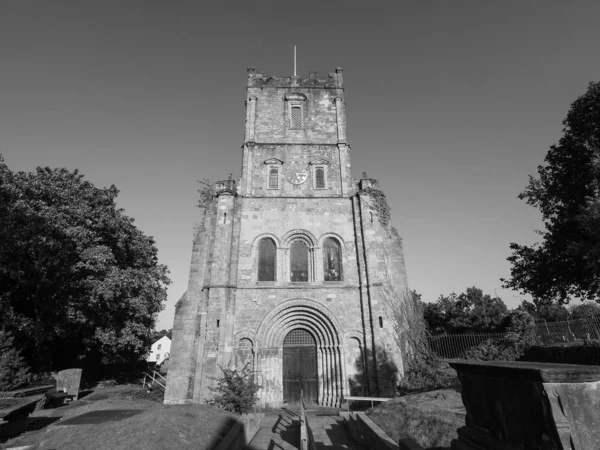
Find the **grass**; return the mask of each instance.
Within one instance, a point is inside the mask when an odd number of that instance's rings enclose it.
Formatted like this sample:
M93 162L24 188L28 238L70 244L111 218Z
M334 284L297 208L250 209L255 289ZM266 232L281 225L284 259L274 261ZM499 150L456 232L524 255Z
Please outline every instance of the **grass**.
M93 449L104 450L146 449L148 450L172 448L180 450L213 448L221 439L236 421L238 416L204 404L170 405L162 405L160 396L148 393L137 384L94 389L94 392L68 405L36 412L31 415L28 421L28 431L0 445L2 449L27 445L32 445L34 450L48 450L52 449L71 450ZM138 410L133 416L98 424L62 425L66 420L87 413L101 411L108 411ZM119 413L107 413L117 417Z
M423 393L407 395L384 403L376 407L369 413L369 417L393 439L396 443L402 434L407 435L420 445L426 449L450 449L451 441L457 437L456 429L465 425L465 412L460 393L452 388Z

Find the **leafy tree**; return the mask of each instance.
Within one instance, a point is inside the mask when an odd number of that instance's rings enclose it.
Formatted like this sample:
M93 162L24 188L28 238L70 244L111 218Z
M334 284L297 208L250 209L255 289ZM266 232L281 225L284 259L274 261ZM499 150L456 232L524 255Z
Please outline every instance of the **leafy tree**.
M552 322L563 321L572 317L568 309L563 305L555 303L540 303L536 304L523 300L517 309L527 312L534 317L535 320L540 321Z
M600 305L596 303L587 302L580 304L570 307L571 318L576 319L583 318L596 315L600 315Z
M153 332L150 339L150 345L152 344L161 338L165 336L166 336L170 339L172 339L172 329L167 330L163 329L163 330Z
M598 301L600 297L600 83L590 83L586 93L573 102L564 122L563 134L558 144L551 147L545 158L546 165L537 167L539 178L530 177L528 186L518 197L541 211L546 230L538 231L543 241L532 246L525 246L514 243L510 244L513 254L507 259L512 263L510 279L503 280L504 287L531 294L536 304L548 304L552 302L567 303L571 297Z
M508 312L505 304L500 298L484 295L482 290L475 287L470 287L463 293L459 295L452 293L447 296L440 296L436 303L424 303L424 317L430 332L435 333L459 333L469 331L491 331L496 329Z
M209 402L215 404L219 407L227 411L242 414L250 412L258 400L257 392L262 387L255 382L253 371L249 367L247 363L241 370L224 368L220 366L222 373L222 378L211 378L217 381L217 385L208 388L215 393L213 397Z
M66 367L85 357L102 362L124 362L146 351L146 343L166 298L167 268L159 264L153 239L143 234L116 204L117 187L98 189L75 170L39 168L33 173L11 172L0 158L0 311L0 325L11 331L23 347L23 354L37 371Z
M4 391L18 388L23 385L29 382L31 375L29 368L26 362L15 345L13 336L8 332L0 328L0 391Z
M506 361L516 360L523 356L529 348L537 343L536 331L533 327L535 323L534 317L524 310L515 309L505 316L500 325L499 329L508 333L501 337L489 339L474 347L466 351L463 357L468 360L493 361L505 360Z

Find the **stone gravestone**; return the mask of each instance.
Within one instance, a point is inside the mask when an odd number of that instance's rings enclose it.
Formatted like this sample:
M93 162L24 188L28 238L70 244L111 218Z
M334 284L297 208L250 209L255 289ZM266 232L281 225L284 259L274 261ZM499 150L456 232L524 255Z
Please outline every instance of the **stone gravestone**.
M62 392L66 392L69 396L73 396L75 401L78 399L82 370L83 369L67 369L59 372L56 380L57 384L56 387L57 391Z

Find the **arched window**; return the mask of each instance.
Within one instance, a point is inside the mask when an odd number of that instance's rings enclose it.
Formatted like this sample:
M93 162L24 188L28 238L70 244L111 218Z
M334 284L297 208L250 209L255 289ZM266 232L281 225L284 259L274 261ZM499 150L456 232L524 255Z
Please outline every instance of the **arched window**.
M272 189L278 189L278 169L276 168L271 168L269 172L269 188Z
M276 281L276 246L273 240L269 238L262 238L259 243L258 252L259 256L258 261L258 281Z
M290 249L291 282L309 282L309 258L308 247L304 241L298 239L293 242Z
M324 270L324 281L341 281L342 279L341 247L338 241L333 238L327 238L324 243L323 248L323 254L324 258L323 262Z
M315 188L320 189L324 189L325 187L325 181L324 168L322 167L317 167L315 170L315 179L316 177L315 184Z

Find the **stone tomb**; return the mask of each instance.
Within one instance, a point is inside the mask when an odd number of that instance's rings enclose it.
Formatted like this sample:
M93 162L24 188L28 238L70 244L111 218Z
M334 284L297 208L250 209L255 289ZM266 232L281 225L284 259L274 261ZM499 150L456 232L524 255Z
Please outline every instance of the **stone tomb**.
M27 419L30 413L34 410L35 406L43 397L43 395L36 396L16 398L0 398L0 438L6 438L14 436L24 431L26 427Z
M600 367L578 365L512 361L508 362L453 362L449 364L457 371L462 386L462 399L467 411L466 426L458 429L458 439L452 442L452 450L474 450L561 449L584 450L600 449Z
M57 376L56 383L56 390L59 392L65 392L69 397L73 397L73 400L77 400L79 394L82 371L82 369L78 369L68 369L60 371Z

